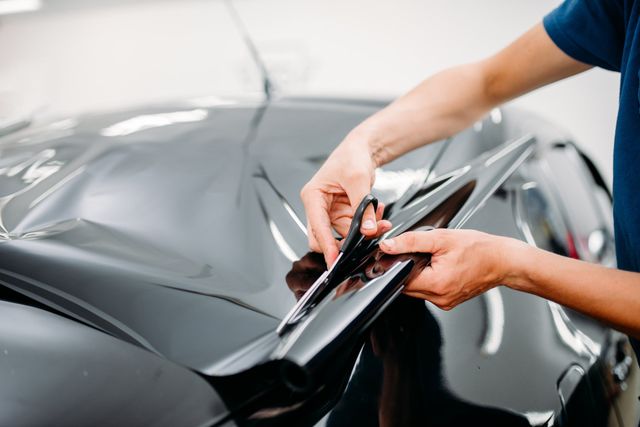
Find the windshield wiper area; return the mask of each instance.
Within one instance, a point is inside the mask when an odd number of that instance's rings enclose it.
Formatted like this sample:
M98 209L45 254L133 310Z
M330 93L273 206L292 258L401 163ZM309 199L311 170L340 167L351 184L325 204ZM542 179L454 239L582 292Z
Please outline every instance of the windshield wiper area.
M438 178L438 185L427 188L414 188L401 209L394 209L389 218L394 225L393 229L379 239L361 241L338 274L331 278L326 295L310 310L283 334L271 332L201 372L222 396L233 415L242 419L282 416L289 422L308 424L325 413L316 409L318 402L333 402L347 379L370 325L401 292L405 283L429 265L430 254L409 254L390 256L379 251L378 242L383 238L392 237L409 230L441 228L460 228L528 157L534 151L535 139L529 135L486 152L470 163L446 175L446 179ZM325 271L324 262L319 254L309 253L295 263L293 269L287 276L287 284L298 296L314 282L317 276L305 274L305 270L319 272Z

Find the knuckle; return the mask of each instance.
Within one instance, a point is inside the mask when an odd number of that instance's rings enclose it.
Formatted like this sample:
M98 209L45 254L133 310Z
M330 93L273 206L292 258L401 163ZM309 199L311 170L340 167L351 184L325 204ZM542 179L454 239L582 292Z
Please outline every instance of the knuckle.
M301 188L299 195L301 199L304 201L307 197L309 193L310 189L308 185L308 184Z
M319 247L320 245L320 241L319 237L314 228L309 228L309 235L308 233L310 243L312 243L317 246Z
M440 306L440 308L444 311L449 311L453 309L453 305L449 304L450 303L446 303Z
M431 238L438 241L438 242L448 244L449 240L450 241L452 230L444 229L437 229L429 232Z
M316 238L311 235L310 236L308 239L308 244L310 249L315 252L320 252L321 250L321 248Z
M435 304L441 309L445 311L450 311L455 305L453 298L449 297L440 297Z
M402 245L408 249L414 249L414 248L416 244L416 235L413 231L409 233L405 233L404 237L401 241Z
M430 297L428 300L438 308L444 310L447 304L446 303L445 299L441 297Z
M316 240L313 236L309 235L308 239L308 243L309 247L310 248L314 250L318 249L318 245Z

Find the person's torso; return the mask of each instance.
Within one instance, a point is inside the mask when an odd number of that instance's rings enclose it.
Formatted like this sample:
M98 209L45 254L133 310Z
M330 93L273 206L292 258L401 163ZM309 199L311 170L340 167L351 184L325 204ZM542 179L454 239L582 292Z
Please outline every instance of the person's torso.
M614 206L614 217L616 229L616 240L618 263L618 267L625 270L640 272L640 193L640 128L640 27L638 18L640 10L640 2L632 1L627 3L625 14L625 29L626 33L622 60L620 69L621 75L620 98L614 149L614 182L613 186Z

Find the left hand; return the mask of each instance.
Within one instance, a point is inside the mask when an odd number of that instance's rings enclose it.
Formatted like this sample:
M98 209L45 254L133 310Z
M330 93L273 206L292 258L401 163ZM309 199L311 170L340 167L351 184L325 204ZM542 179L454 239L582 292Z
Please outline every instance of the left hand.
M449 310L465 301L505 282L510 271L506 247L511 239L492 235L472 230L458 230L436 229L429 231L420 231L408 232L391 239L383 240L379 246L385 253L394 254L423 252L432 254L431 265L423 270L419 275L408 283L404 290L405 294L427 300L444 310Z

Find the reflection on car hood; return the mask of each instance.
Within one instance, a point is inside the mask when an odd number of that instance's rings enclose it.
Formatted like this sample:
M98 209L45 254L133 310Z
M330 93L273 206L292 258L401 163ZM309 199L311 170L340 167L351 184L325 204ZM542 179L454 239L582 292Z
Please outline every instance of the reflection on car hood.
M306 252L306 237L302 228L298 190L347 129L371 111L371 107L353 107L348 110L319 112L332 122L331 130L323 129L324 144L313 144L300 138L307 133L319 135L318 112L272 107L267 112L259 106L233 106L212 110L188 109L90 117L65 129L64 123L17 134L2 143L0 170L0 279L6 286L25 292L59 310L197 370L274 327L296 300L282 282L293 261ZM292 133L296 121L299 132Z
M0 140L0 284L34 302L107 332L201 373L274 329L296 300L284 281L293 263L307 252L303 210L298 196L300 189L350 129L380 106L375 104L283 100L266 106L231 104L215 108L180 107L88 117L20 131ZM556 334L546 302L535 297L497 289L468 303L451 313L434 312L442 338L442 371L453 393L481 404L507 407L521 412L532 410L545 414L557 407L555 380L577 355L560 340L552 345L545 341ZM482 128L461 133L441 153L442 143L425 147L390 164L377 176L375 194L386 203L397 198L439 153L436 177L459 168L490 148L520 136L495 120L485 120ZM509 198L496 197L475 201L481 208L466 225L489 232L518 236ZM412 214L413 200L406 200L398 216ZM498 381L506 383L486 393L487 386ZM534 382L523 391L521 384L532 378Z

